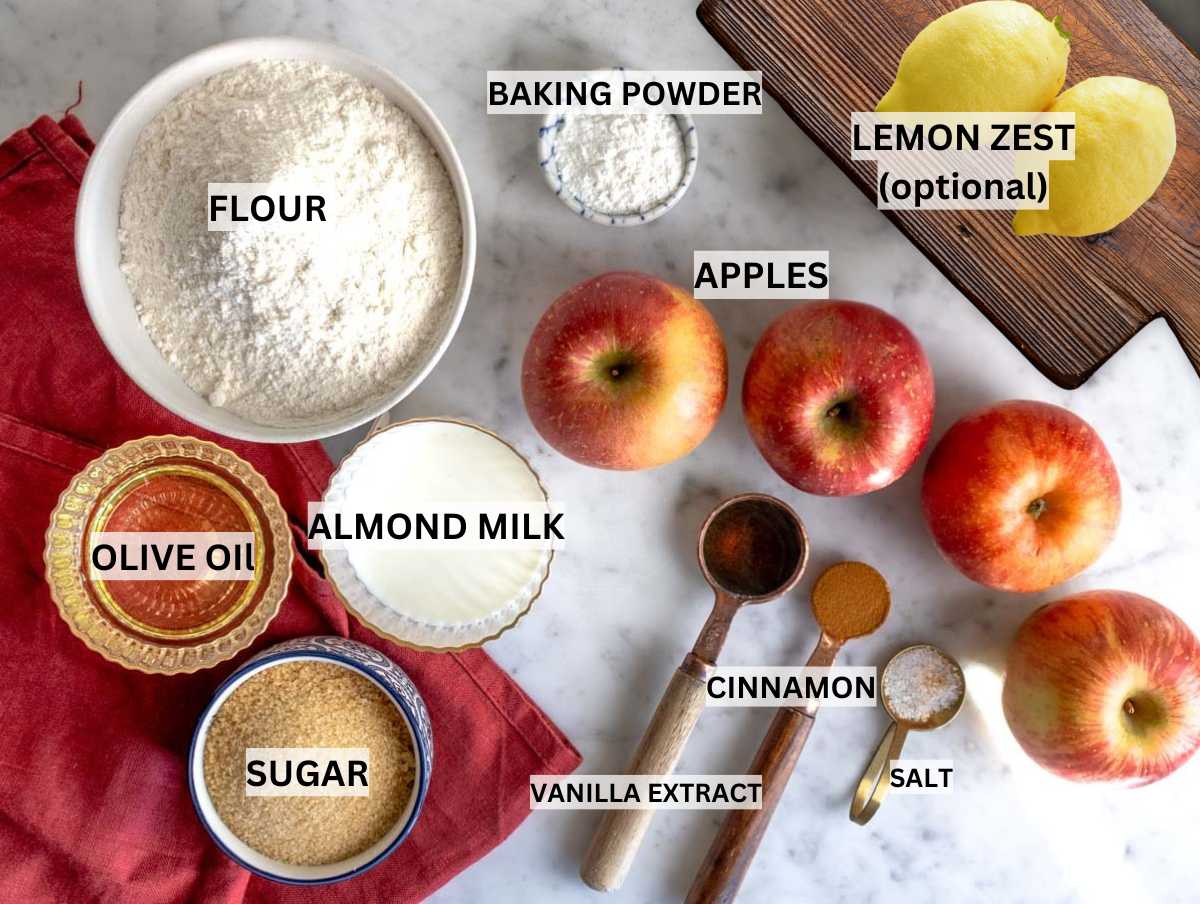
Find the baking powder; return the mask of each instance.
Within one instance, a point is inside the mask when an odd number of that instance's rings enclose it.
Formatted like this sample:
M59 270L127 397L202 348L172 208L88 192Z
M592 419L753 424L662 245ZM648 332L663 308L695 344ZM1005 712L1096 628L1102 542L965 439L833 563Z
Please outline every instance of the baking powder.
M643 213L667 200L683 180L686 162L683 138L675 117L667 114L595 115L566 115L555 141L554 154L563 189L590 210L611 215Z
M456 195L442 162L416 122L371 85L322 64L265 59L227 70L175 98L143 131L132 156L123 188L120 218L121 264L142 322L156 346L190 386L210 401L262 425L316 424L376 400L411 377L451 317L462 254L462 233ZM337 197L335 222L293 230L244 229L209 233L205 213L209 182L327 184Z

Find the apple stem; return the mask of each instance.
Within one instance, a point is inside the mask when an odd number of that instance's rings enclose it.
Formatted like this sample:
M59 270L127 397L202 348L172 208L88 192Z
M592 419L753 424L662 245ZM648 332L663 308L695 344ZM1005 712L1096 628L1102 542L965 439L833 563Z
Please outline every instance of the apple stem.
M1045 499L1039 497L1029 504L1027 511L1033 519L1037 519L1045 512L1047 505Z
M626 361L617 361L610 364L607 369L610 378L615 381L623 380L629 373L631 369L630 363Z
M1129 716L1135 715L1136 711L1136 707L1132 698L1125 700L1123 708L1125 713Z

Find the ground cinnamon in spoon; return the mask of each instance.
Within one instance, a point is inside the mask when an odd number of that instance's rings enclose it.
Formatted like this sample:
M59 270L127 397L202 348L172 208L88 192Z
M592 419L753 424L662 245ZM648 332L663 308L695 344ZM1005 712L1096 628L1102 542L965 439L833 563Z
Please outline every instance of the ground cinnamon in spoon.
M813 588L811 600L814 615L822 630L832 638L844 640L870 634L886 619L890 606L890 593L886 582L880 573L867 564L859 562L842 562L832 566L819 577Z

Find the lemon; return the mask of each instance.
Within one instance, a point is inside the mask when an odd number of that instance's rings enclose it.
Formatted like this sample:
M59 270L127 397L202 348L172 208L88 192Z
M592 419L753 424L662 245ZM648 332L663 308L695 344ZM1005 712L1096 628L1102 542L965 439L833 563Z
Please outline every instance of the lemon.
M1039 112L1048 107L1064 84L1070 41L1060 28L1031 6L1012 0L983 0L959 8L933 21L918 34L902 55L894 83L876 107L876 112Z
M1069 236L1083 236L1109 231L1130 215L1155 192L1169 168L1176 149L1175 123L1169 101L1162 89L1131 78L1110 76L1086 79L1060 95L1049 111L1076 113L1075 160L1049 162L1049 210L1018 210L1012 224L1018 236L1045 233Z

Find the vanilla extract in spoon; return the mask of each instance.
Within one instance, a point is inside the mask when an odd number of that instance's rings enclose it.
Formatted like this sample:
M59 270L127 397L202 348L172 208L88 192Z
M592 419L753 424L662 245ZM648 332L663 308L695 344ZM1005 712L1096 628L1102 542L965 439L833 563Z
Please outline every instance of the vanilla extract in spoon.
M770 602L790 590L800 579L808 559L808 537L798 515L782 501L764 494L743 494L719 503L701 527L697 549L700 569L715 595L713 608L692 649L675 672L626 772L631 775L671 774L702 711L706 698L706 680L715 665L734 616L744 605ZM652 810L610 810L604 815L588 849L580 872L584 883L597 890L610 891L621 887L653 816Z

